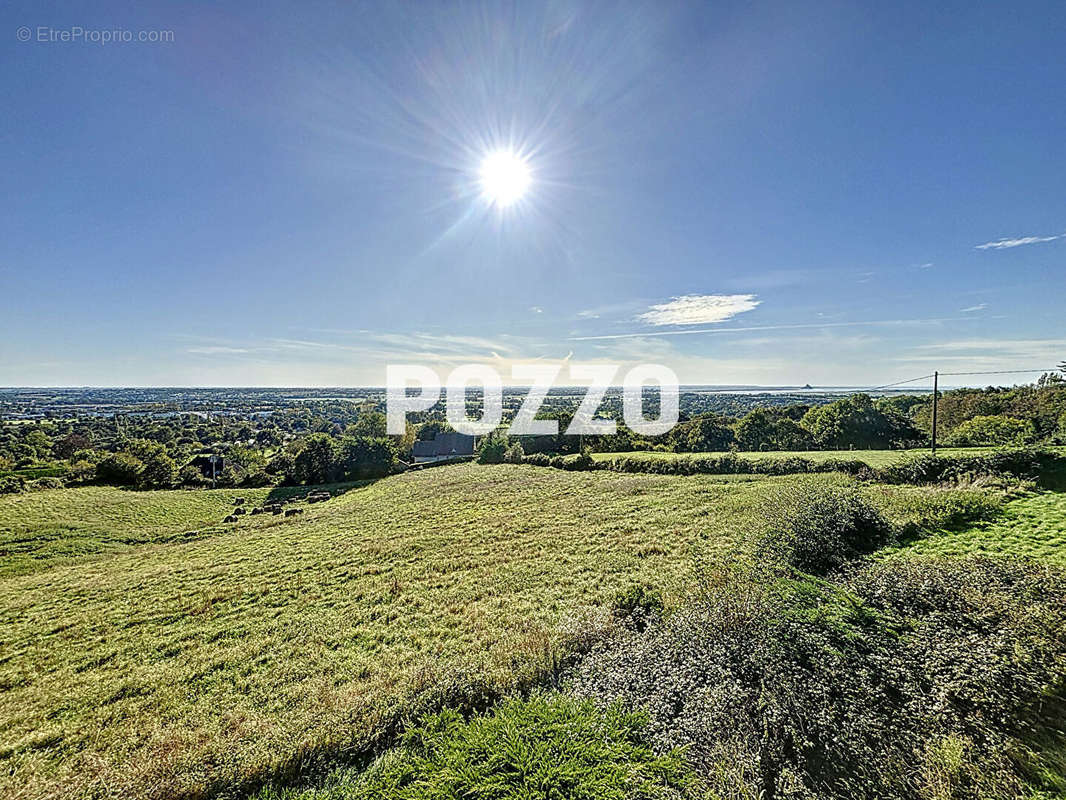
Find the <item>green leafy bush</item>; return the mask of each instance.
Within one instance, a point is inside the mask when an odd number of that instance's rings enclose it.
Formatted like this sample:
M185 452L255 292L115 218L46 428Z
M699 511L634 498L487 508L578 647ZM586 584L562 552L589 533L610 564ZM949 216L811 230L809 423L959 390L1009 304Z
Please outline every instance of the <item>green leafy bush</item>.
M963 422L953 430L948 442L955 446L987 446L1020 445L1031 443L1036 437L1035 427L1031 421L996 415L974 416Z
M52 489L58 489L62 488L66 485L63 480L59 478L46 476L38 479L28 484L27 489L33 491L40 491Z
M26 480L20 476L10 476L0 477L0 495L9 494L17 494L23 492L26 487Z
M96 469L96 477L101 483L123 486L131 486L137 483L144 468L144 463L138 458L126 452L110 453L98 462Z
M478 464L494 464L503 463L508 447L508 439L496 431L483 439L478 451Z
M974 559L946 562L893 559L855 569L836 583L780 572L711 571L688 602L640 632L628 627L597 646L573 671L569 690L606 707L644 708L651 718L647 734L661 751L682 747L713 797L882 798L1003 798L1023 796L1026 782L1036 779L1040 754L1030 746L1033 730L1048 730L1036 712L1061 682L1066 661L1066 574L1023 561Z
M877 477L884 482L918 484L938 483L967 477L986 476L1001 476L1030 480L1037 479L1043 474L1061 465L1064 458L1052 452L1025 448L997 450L990 453L976 455L938 456L927 454L912 457L877 471Z
M873 552L886 544L892 536L891 526L881 513L857 488L821 484L784 484L770 496L764 518L765 529L758 534L755 545L758 554L810 573L824 574L841 567L849 560Z

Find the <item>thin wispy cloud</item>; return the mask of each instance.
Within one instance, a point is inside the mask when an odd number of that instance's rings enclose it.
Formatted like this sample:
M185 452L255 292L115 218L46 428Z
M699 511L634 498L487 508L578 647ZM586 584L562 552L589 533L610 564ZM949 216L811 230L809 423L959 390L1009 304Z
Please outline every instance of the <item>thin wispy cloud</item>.
M246 354L252 352L249 348L218 345L207 345L205 346L195 346L187 348L186 352L191 354L202 355L225 355Z
M969 313L982 311L988 307L988 303L980 303L973 306L968 307L960 309L960 313Z
M1065 234L1061 235L1043 236L1031 236L1012 238L1002 238L998 240L988 242L976 246L976 249L983 250L996 250L1007 249L1030 244L1049 242L1064 238Z
M959 321L969 318L949 318L903 319L890 320L825 322L748 326L735 326L724 328L704 328L683 330L630 332L627 333L568 337L574 341L622 339L687 335L710 333L719 334L782 330L814 329L848 327L883 326L898 326L932 324Z
M647 311L637 316L638 320L655 326L705 324L725 321L741 313L755 309L761 303L753 294L735 294L733 295L686 295L674 298L669 302L651 306Z

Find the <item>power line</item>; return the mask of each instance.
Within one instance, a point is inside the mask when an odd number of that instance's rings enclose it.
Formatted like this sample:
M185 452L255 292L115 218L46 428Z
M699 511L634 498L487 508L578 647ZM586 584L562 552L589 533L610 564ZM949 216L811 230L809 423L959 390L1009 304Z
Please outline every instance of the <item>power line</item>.
M1057 368L1040 368L1036 369L999 370L989 371L951 372L939 372L939 376L956 376L989 375L1054 372ZM934 374L930 374L865 389L861 391L876 391L912 383L922 380L933 378Z
M1057 368L1042 368L1040 369L1006 370L990 371L960 372L940 372L939 374L943 376L959 376L974 375L997 374L1013 374L1024 373L1047 372L1056 372Z
M933 373L915 378L900 381L893 383L887 384L866 389L863 391L873 391L911 383L933 377Z

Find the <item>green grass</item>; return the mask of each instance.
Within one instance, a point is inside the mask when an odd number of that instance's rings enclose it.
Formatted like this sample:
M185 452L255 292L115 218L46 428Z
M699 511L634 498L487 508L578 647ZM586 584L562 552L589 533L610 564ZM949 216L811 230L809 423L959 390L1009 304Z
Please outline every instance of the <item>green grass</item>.
M245 516L234 526L217 525L239 494L254 503L269 490L135 492L98 488L59 490L0 498L0 797L159 797L238 791L259 781L350 758L391 727L399 712L431 708L440 691L474 701L525 685L551 668L572 629L588 628L590 609L606 609L619 591L636 583L662 589L669 602L691 570L693 552L724 552L761 514L765 495L785 481L846 481L845 476L664 476L464 464L399 475L351 490L296 517ZM899 498L923 491L912 487L877 487L875 500L912 512Z
M360 749L422 690L473 682L490 692L512 688L551 660L565 636L558 628L586 608L608 605L618 590L636 581L665 589L687 572L693 547L726 547L737 522L758 513L759 498L777 479L571 473L530 467L461 465L395 476L307 508L301 517L246 516L235 526L204 537L184 538L190 512L202 515L195 525L218 518L234 492L131 492L77 488L6 499L0 506L0 524L31 541L37 524L53 550L66 551L56 528L69 524L73 541L122 542L113 552L97 546L83 560L0 578L0 796L49 796L169 796L207 791L293 770L304 761ZM141 529L147 519L160 533L149 538Z
M1066 493L1047 492L1009 502L1002 515L993 521L977 523L956 531L943 531L917 540L898 551L917 555L962 556L976 554L1004 554L1024 556L1066 567Z
M9 470L0 470L0 478L11 476L16 476L21 477L27 480L31 480L43 477L61 477L67 474L68 470L68 465L64 462L56 462L54 463L42 463L27 467Z
M0 496L0 577L31 572L96 555L120 552L133 546L154 542L176 541L216 533L222 530L221 520L232 510L234 497L246 497L249 503L260 501L270 490L225 490L137 492L108 487L86 487Z
M491 796L496 800L527 800L534 797L594 798L598 800L679 800L683 797L695 797L694 778L680 750L657 756L647 742L645 716L615 707L598 709L591 700L580 701L558 693L537 693L526 699L514 698L504 701L489 713L466 720L452 709L431 717L405 735L404 745L388 754L364 774L341 769L313 789L263 792L255 800L366 800L384 798L395 800L437 800Z

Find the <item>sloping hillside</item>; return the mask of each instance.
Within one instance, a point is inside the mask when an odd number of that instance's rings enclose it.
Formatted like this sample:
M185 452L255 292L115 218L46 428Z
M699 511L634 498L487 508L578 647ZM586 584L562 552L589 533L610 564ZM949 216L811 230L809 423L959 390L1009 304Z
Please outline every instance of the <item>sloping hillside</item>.
M5 797L20 787L27 797L210 792L291 765L306 755L359 746L376 733L398 703L423 687L470 684L460 667L488 687L512 685L550 658L562 635L555 628L573 612L607 602L620 586L636 581L663 586L687 568L687 556L700 538L724 544L729 522L750 513L767 480L579 474L527 467L464 465L396 476L307 508L299 517L247 516L229 530L135 546L2 579L0 607L0 721ZM67 513L72 542L103 526L125 542L153 540L145 530L180 532L221 518L232 497L202 493L129 493L79 488L50 494ZM22 513L18 504L0 504L1 523L32 540L35 525L54 539L55 521Z

